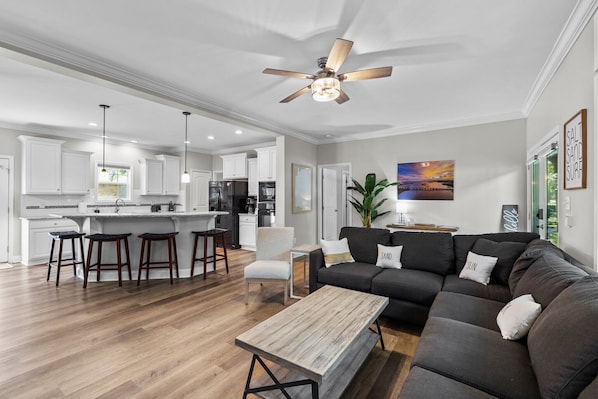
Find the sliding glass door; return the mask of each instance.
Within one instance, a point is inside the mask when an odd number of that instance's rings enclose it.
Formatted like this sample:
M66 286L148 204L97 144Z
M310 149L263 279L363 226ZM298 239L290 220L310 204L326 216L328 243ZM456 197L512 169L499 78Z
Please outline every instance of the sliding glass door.
M559 186L558 163L558 147L556 143L550 143L538 151L528 163L528 179L529 183L528 192L530 214L529 219L531 226L531 231L538 233L543 239L547 239L557 246L558 242L558 190Z

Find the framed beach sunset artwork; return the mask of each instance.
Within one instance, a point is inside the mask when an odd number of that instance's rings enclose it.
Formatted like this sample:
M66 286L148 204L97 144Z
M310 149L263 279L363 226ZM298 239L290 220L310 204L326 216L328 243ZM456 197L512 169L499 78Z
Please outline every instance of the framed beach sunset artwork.
M454 174L455 164L454 160L442 160L440 161L432 161L405 163L399 163L397 166L397 200L454 200Z

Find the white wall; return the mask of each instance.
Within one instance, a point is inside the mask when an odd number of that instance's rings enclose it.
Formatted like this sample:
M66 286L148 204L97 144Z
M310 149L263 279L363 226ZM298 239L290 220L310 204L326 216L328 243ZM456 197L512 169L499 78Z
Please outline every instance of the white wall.
M527 121L527 148L531 148L557 125L561 127L561 136L563 124L582 108L587 108L587 173L587 189L565 190L561 179L559 194L559 246L586 265L596 267L595 252L595 230L596 216L594 208L595 188L595 145L594 82L594 37L593 26L590 22L584 30L529 115ZM563 200L566 196L570 198L571 209L570 213L574 216L574 225L570 227L565 226ZM563 177L561 162L559 173Z
M378 179L385 177L392 182L397 180L396 173L397 163L442 160L455 160L455 184L454 201L408 201L408 213L417 222L459 226L459 233L468 234L499 231L501 206L505 204L518 204L522 215L526 213L525 120L510 121L374 139L323 145L318 146L318 164L351 163L353 178L363 181L367 173L375 172ZM390 187L382 193L389 199L383 207L392 213L374 221L374 227L382 227L396 221L395 206L397 195L396 187ZM354 212L353 225L359 225L360 220ZM524 228L524 220L520 225Z

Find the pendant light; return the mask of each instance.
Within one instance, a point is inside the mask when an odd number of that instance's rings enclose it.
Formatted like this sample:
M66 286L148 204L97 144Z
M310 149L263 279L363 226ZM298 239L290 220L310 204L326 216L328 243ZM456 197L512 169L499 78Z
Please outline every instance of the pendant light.
M189 142L188 139L188 117L191 113L184 110L183 115L185 115L185 131L184 152L184 171L181 177L181 182L184 183L190 183L190 176L187 170L187 151L188 153L187 147Z
M109 178L108 173L105 166L105 150L106 128L105 119L106 115L106 109L110 107L109 105L100 104L100 107L103 108L103 123L102 146L102 168L99 174L99 181L102 182L108 182Z

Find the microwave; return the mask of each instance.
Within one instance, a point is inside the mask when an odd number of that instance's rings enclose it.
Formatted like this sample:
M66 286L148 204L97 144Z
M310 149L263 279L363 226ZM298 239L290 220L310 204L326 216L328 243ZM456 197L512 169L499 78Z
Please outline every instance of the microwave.
M270 202L275 201L276 189L275 182L259 182L258 187L258 202Z

